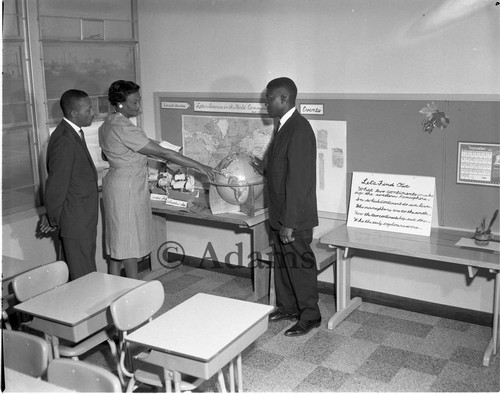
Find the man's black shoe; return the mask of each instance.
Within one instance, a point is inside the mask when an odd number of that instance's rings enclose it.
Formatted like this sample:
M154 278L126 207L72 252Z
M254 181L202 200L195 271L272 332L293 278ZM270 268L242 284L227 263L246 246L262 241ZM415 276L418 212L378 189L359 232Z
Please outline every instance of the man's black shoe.
M317 320L301 321L300 321L293 326L285 332L284 336L299 336L304 335L308 333L313 329L319 327L321 324L321 318Z
M276 321L285 320L291 320L293 321L298 320L298 314L291 314L285 313L279 310L276 310L269 315L269 321L276 322Z

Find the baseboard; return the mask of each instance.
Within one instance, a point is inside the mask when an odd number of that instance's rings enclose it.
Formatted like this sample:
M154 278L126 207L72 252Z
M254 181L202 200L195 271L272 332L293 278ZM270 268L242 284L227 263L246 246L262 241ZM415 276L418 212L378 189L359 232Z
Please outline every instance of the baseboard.
M351 297L360 297L367 302L429 315L491 327L493 323L493 314L440 304L369 290L357 288L351 288ZM252 269L248 267L241 267L204 259L196 258L188 256L184 256L183 264L190 267L211 270L225 274L242 277L253 278ZM334 295L334 287L332 283L319 281L318 284L318 289L320 293ZM178 257L174 254L170 254L168 259L173 261Z

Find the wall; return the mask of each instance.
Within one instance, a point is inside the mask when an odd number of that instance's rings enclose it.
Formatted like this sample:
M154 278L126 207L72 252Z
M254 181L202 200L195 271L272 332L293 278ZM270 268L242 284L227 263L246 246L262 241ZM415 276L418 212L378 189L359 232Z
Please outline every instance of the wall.
M270 79L285 75L295 79L300 93L349 93L448 95L491 95L500 93L500 7L495 7L493 1L417 0L413 1L389 0L368 1L364 0L188 0L176 1L149 0L138 2L141 80L143 99L144 124L150 136L154 136L153 91L185 92L261 92Z
M149 136L155 137L153 92L262 92L269 80L279 76L289 76L296 81L300 93L335 94L367 98L398 99L399 94L423 100L499 100L500 88L500 7L495 7L494 2L483 0L465 2L424 0L407 1L393 0L366 1L362 0L252 0L191 0L175 1L149 0L139 2L139 35L141 55L141 83L143 99L143 124ZM411 261L403 265L371 258L353 261L353 286L476 310L491 312L493 285L490 276L480 276L469 284L464 272L456 272L448 266L438 270L413 265ZM376 134L372 140L382 143L384 136ZM463 137L474 141L473 129ZM323 274L319 279L333 281L327 274Z
M45 212L43 208L13 215L10 217L3 217L2 228L2 255L10 257L20 267L9 267L8 272L16 271L22 272L48 262L55 261L58 255L57 251L59 244L50 236L40 237L37 232L40 215ZM102 205L98 219L98 227L96 257L97 270L101 272L107 272L107 263L103 251L103 232Z

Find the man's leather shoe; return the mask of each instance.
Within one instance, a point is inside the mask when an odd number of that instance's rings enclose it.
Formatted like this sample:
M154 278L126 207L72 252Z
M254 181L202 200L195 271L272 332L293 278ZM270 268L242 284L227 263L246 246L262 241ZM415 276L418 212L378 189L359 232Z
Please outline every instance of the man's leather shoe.
M300 321L296 323L296 324L286 331L284 335L287 336L299 336L304 335L308 333L313 329L319 327L321 324L321 318L317 320Z
M285 320L290 320L295 321L293 320L298 320L298 314L291 314L285 313L279 310L276 310L269 315L269 321L276 322L276 321Z

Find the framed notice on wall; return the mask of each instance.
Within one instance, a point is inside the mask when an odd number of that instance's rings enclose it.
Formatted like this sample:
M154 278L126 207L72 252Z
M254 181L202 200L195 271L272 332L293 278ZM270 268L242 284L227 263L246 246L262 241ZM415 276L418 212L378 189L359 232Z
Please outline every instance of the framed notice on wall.
M457 183L474 184L492 186L500 186L500 144L482 143L458 142Z

